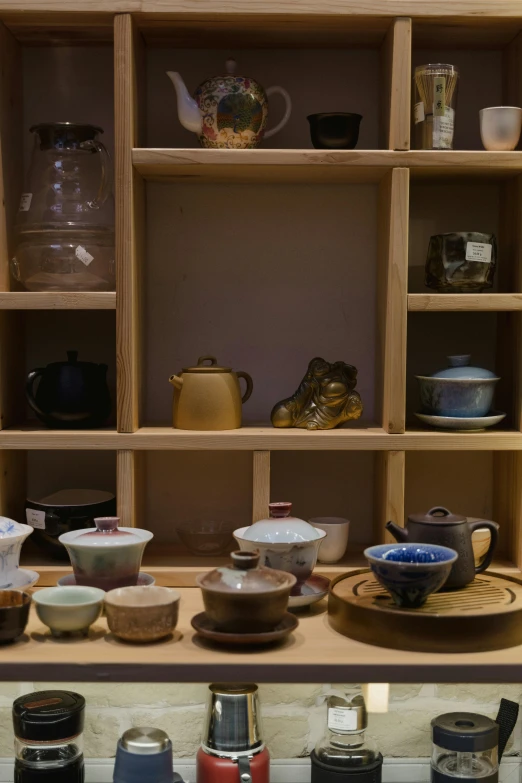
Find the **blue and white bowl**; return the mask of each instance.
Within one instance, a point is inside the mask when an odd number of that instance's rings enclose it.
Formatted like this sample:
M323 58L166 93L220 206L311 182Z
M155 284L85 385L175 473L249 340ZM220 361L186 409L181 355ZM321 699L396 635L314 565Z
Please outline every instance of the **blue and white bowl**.
M0 589L8 589L13 585L19 565L20 553L22 545L26 538L33 532L33 528L28 525L19 523L6 517L0 517Z
M458 556L455 550L443 546L411 543L413 544L389 544L373 546L365 550L364 554L376 579L390 594L397 605L404 608L414 608L422 606L430 595L440 589L445 583Z

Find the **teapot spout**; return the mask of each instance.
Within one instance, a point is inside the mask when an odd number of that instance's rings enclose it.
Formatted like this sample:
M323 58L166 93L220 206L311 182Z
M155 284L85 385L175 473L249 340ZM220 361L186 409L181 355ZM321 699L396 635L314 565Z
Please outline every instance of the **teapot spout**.
M175 375L173 375L169 377L169 382L179 390L182 388L183 384L183 378L181 378Z
M386 528L399 543L408 542L408 533L406 529L399 526L390 520L386 525Z
M166 72L174 86L177 94L177 104L179 121L186 129L198 134L202 132L202 118L200 110L197 103L190 95L183 80L178 72Z

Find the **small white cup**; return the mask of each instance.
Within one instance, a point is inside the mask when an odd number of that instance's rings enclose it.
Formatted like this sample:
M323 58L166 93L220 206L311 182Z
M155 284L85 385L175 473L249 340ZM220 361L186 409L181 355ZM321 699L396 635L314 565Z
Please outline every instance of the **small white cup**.
M322 542L319 551L318 558L319 562L326 563L337 563L343 556L347 548L349 532L349 520L337 517L319 517L308 520L315 527L325 531L326 537Z
M491 151L511 151L515 149L517 145L521 134L522 126L522 108L507 106L500 106L496 107L491 107L480 110L480 130L482 142L485 149Z

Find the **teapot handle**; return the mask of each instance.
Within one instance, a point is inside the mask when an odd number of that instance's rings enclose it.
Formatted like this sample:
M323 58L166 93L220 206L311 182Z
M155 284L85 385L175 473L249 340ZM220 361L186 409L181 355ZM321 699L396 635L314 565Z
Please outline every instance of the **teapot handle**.
M266 91L267 97L278 93L282 95L285 101L286 106L284 115L281 121L274 127L264 133L264 139L269 138L281 130L287 123L291 115L292 105L291 99L289 93L283 88L279 86L271 86Z
M44 368L37 368L29 373L26 382L26 394L27 400L32 409L41 417L45 417L48 415L41 410L36 402L33 391L35 380L44 374Z
M483 528L489 530L491 535L490 545L482 563L475 568L475 573L478 574L483 572L490 566L497 543L498 537L499 524L495 522L486 520L479 519L468 523L471 534L478 529Z
M250 397L252 393L253 389L253 381L251 377L248 373L241 371L236 372L236 377L245 379L246 385L246 390L242 398L242 403L245 403Z
M100 154L101 168L101 177L98 192L93 200L84 202L84 207L88 210L98 210L105 202L111 193L112 173L112 169L110 156L106 148L102 142L95 140L87 140L81 144L81 149L92 149Z

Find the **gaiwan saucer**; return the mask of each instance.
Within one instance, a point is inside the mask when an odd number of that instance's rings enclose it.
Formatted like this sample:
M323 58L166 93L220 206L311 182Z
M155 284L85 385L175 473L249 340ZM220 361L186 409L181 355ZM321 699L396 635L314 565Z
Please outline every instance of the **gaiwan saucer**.
M151 575L144 572L140 572L138 578L137 586L151 586L155 584L155 578ZM70 573L60 578L57 582L57 586L76 586L76 578L74 574Z
M269 644L283 639L291 633L299 624L298 619L292 614L288 612L284 615L282 620L273 630L265 632L249 633L232 633L217 630L214 623L204 611L192 617L191 624L197 634L209 640L228 645L260 645Z
M40 575L36 572L28 569L18 568L17 570L8 575L5 582L0 583L0 590L14 589L17 590L26 590L34 586L38 582Z
M314 574L305 582L301 589L301 594L294 596L290 596L288 604L288 609L294 609L306 607L319 601L327 595L330 584L330 579L320 575Z
M493 411L489 415L482 417L468 417L464 418L458 417L451 417L431 415L420 413L415 414L422 422L436 428L457 431L478 432L495 425L502 421L507 415L497 411Z

